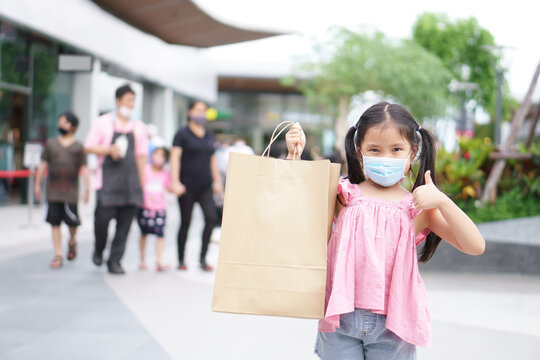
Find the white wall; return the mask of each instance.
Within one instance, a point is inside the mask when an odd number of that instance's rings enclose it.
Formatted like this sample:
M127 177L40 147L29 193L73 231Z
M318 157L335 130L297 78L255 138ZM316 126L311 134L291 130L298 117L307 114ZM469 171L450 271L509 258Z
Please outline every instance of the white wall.
M151 81L187 95L213 102L217 99L217 76L212 64L203 51L196 48L168 44L153 36L146 34L123 22L100 8L89 0L0 0L0 15L22 25L84 50L106 61L110 61Z

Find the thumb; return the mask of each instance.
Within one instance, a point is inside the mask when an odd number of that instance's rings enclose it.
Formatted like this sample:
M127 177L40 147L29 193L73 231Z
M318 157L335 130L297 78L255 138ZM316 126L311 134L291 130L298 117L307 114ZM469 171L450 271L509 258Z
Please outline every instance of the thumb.
M433 184L433 181L431 177L431 171L429 170L425 172L425 182L426 186L428 184Z

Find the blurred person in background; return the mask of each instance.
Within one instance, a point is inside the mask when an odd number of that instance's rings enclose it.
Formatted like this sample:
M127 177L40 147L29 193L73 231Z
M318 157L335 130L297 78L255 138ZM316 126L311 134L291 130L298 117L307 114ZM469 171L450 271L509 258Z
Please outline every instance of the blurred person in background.
M140 244L140 270L146 270L147 268L145 253L147 235L157 235L156 254L156 270L160 272L168 270L169 266L163 263L162 258L164 247L164 230L166 222L166 200L165 196L167 191L171 192L171 177L169 171L163 169L168 159L169 151L164 147L159 147L153 150L151 157L151 162L145 166L145 183L143 188L144 206L137 210L137 221L141 231Z
M233 144L229 146L226 142L221 147L216 150L216 156L218 160L219 165L219 169L221 176L224 190L227 176L227 166L229 162L229 153L234 152L242 154L251 155L255 155L255 153L251 147L247 145L245 140L237 135L234 139ZM221 227L221 222L223 218L223 197L215 196L215 201L217 209L217 220L215 226L217 227ZM213 233L211 239L212 241L216 241L220 235Z
M81 223L77 207L79 192L79 174L83 175L85 187L84 192L84 202L88 203L89 193L89 173L86 163L86 155L82 144L74 138L74 134L79 124L78 118L71 112L67 111L59 116L57 128L60 134L56 137L47 140L37 172L34 191L36 199L41 199L41 182L48 169L47 194L47 211L46 220L52 227L52 234L55 258L50 262L50 268L61 268L63 264L63 255L61 247L61 232L60 226L63 221L69 228L70 238L68 244L67 260L74 260L77 253L76 232Z
M116 219L116 232L111 247L107 263L109 273L124 274L121 262L132 221L136 213L137 207L143 206L143 196L142 189L144 182L144 170L148 156L148 137L145 125L142 121L131 119L135 102L135 91L127 84L116 89L116 111L100 116L93 122L85 142L85 150L89 153L98 155L98 165L94 184L97 191L97 200L94 223L95 245L92 259L95 265L100 266L103 261L103 254L108 238L108 227L111 220Z
M166 146L165 140L160 136L159 135L159 129L157 125L152 123L146 125L147 133L148 133L149 153L149 160L150 162L153 151L157 148Z
M188 113L188 125L178 130L174 138L170 161L173 184L173 191L177 195L181 214L181 224L177 238L179 270L186 270L185 255L185 247L194 204L198 202L203 211L205 224L202 236L202 242L199 260L201 269L205 271L210 271L214 269L205 261L211 234L216 220L216 207L214 201L214 194L223 197L223 188L217 160L215 154L215 141L214 134L206 128L207 119L206 114L209 106L203 101L197 100L190 103Z
M255 154L253 149L249 146L247 145L245 140L244 139L240 137L236 137L232 146L229 147L229 152L233 152L251 155Z
M216 142L215 147L216 149L214 155L218 164L218 168L221 176L222 182L223 187L225 183L225 181L227 168L229 149L231 145L229 139L223 137Z

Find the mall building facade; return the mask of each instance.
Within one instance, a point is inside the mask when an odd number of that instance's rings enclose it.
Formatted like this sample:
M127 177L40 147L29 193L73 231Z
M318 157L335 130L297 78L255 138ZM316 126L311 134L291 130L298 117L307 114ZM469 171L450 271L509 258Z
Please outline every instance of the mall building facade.
M60 113L70 110L77 114L81 122L76 135L81 141L85 137L92 121L101 114L115 110L114 91L120 85L130 83L136 92L136 116L145 122L155 124L166 143L170 143L177 129L185 123L189 99L201 99L218 108L219 119L209 125L218 133L236 134L243 137L259 152L275 125L282 120L302 121L316 130L328 126L329 119L318 115L308 108L305 98L297 90L280 86L279 78L265 79L264 75L244 77L241 72L220 77L215 61L205 53L205 48L279 35L274 33L243 30L220 22L209 16L192 1L174 2L159 0L143 0L135 2L107 0L57 0L53 1L31 0L0 0L0 173L23 169L24 147L27 143L45 144L46 139L57 134L56 123ZM8 178L0 176L0 204L26 202L26 178Z

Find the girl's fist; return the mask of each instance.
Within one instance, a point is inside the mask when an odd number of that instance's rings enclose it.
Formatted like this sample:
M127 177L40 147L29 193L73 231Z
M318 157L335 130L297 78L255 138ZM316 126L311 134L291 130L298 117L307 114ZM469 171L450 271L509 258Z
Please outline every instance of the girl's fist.
M431 177L431 173L429 170L424 173L425 179L425 185L418 186L413 192L413 199L416 209L421 210L425 210L429 209L438 208L444 201L447 197L435 186Z
M299 159L302 153L306 143L305 135L299 123L297 121L286 134L285 136L288 153L287 159Z

